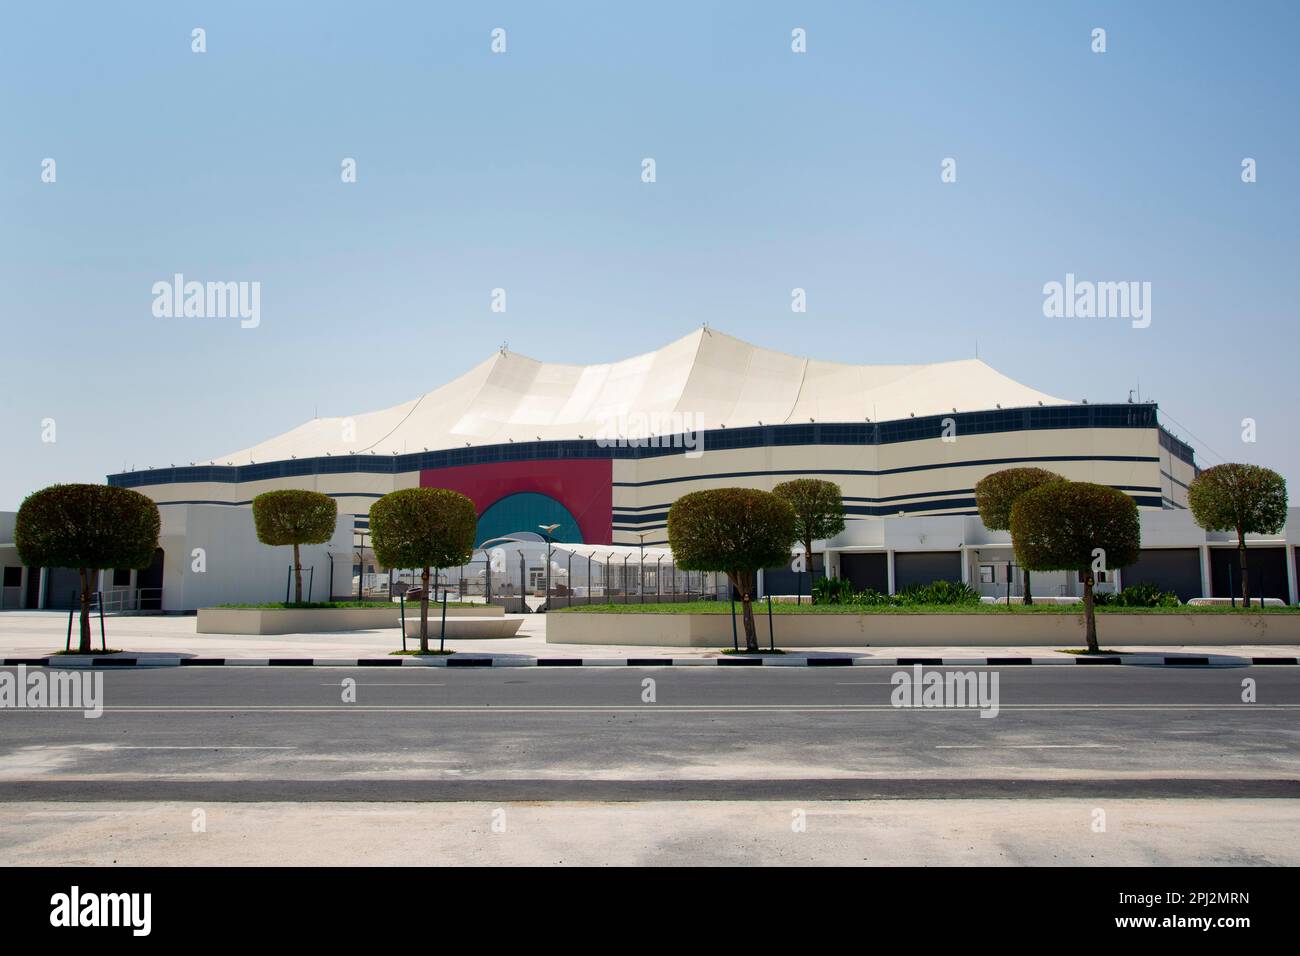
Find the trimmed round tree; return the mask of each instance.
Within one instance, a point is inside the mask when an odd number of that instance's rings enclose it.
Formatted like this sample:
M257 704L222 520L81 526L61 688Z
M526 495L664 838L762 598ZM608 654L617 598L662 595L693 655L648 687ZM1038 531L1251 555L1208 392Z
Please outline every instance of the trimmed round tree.
M842 492L839 484L821 479L803 478L780 483L773 488L773 493L791 505L795 513L795 539L803 544L805 557L811 581L813 566L812 541L831 538L843 531L845 526Z
M668 538L678 567L688 570L723 572L741 597L747 652L757 652L758 642L752 607L758 570L788 561L796 535L796 515L790 504L773 493L747 488L722 488L691 493L681 497L671 506L668 517Z
M982 522L988 529L1009 531L1011 510L1017 499L1026 492L1049 482L1067 480L1057 473L1034 467L1021 467L1001 470L988 475L976 483L974 490L979 514ZM1024 605L1032 605L1031 572L1026 567L1023 600Z
M1189 485L1189 507L1197 524L1207 531L1235 531L1237 535L1242 598L1245 608L1250 606L1245 534L1274 534L1281 530L1287 519L1287 494L1285 480L1275 471L1259 466L1240 463L1225 463L1202 471Z
M1095 572L1125 567L1137 561L1140 550L1140 524L1136 504L1128 495L1108 486L1084 482L1057 481L1044 484L1026 492L1017 499L1011 511L1010 524L1016 555L1024 567L1037 571L1062 570L1078 572L1083 583L1086 636L1089 652L1098 652L1093 591Z
M473 503L467 496L451 490L438 488L408 488L385 494L370 507L369 518L371 538L376 557L385 567L421 568L422 588L420 622L420 647L422 653L428 653L428 610L430 570L463 565L471 560L476 538L477 514Z
M327 543L333 536L337 520L337 503L329 496L312 490L286 489L262 493L253 499L252 507L257 537L261 543L274 547L291 545L293 549L293 566L295 581L294 604L302 604L302 581L300 557L300 545Z
M22 563L31 568L48 567L78 569L81 578L79 653L91 653L90 604L91 594L90 571L110 569L143 569L152 563L158 544L161 520L156 504L144 495L130 489L94 484L59 484L33 493L22 502L16 517L14 540Z

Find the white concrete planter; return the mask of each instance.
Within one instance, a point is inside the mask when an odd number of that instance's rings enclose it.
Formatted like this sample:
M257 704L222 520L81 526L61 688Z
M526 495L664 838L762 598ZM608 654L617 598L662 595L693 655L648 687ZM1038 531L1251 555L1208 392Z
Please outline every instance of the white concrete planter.
M1191 599L1186 603L1192 606L1229 606L1234 604L1241 605L1241 598L1213 597L1209 598L1199 597ZM1270 607L1278 607L1285 606L1285 602L1277 598L1264 598L1264 605ZM1252 597L1252 607L1258 602L1258 598Z
M1082 604L1082 597L1076 596L1036 596L1032 599L1036 605L1069 605ZM1004 605L1008 604L1008 598L1004 596L998 597L984 596L979 599L982 604L995 605ZM1024 605L1024 596L1012 596L1009 601L1010 605Z
M351 631L399 627L399 606L395 604L390 608L247 609L233 608L203 608L198 610L197 633L206 633L265 635Z
M775 642L778 647L1034 646L1079 647L1085 643L1083 614L775 614ZM1300 645L1300 614L1144 614L1098 613L1097 620L1098 641L1103 645ZM698 647L726 647L732 643L731 614L561 613L547 615L547 643ZM756 605L755 617L760 645L769 644L768 617ZM743 642L743 624L737 611L737 625Z
M401 607L394 602L391 607L310 609L272 608L268 609L206 608L198 610L197 633L249 634L260 635L353 631L395 627L400 627ZM496 606L448 606L447 611L448 622L454 619L475 619L504 620L504 609ZM413 619L418 629L419 607L417 603L406 607L408 632ZM431 603L429 609L430 622L438 621L442 607Z

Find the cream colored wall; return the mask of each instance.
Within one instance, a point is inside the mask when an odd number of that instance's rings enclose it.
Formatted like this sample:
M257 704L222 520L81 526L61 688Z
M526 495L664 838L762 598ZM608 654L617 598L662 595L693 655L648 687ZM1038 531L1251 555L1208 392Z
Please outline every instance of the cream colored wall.
M1188 503L1188 488L1195 476L1195 470L1192 465L1174 456L1165 449L1161 449L1162 459L1162 471L1171 477L1161 476L1162 494L1179 506L1186 508Z
M398 484L398 478L418 486L418 471L408 479L406 475L347 473L324 475L307 475L240 483L209 482L144 485L135 489L160 502L168 501L248 503L259 494L267 491L287 489L302 489L318 491L340 499L346 497L380 495L410 484ZM340 500L340 511L348 510Z
M847 498L901 498L889 504L904 505L928 493L972 488L981 477L1013 463L998 460L1081 455L1148 456L1160 461L1139 462L1086 460L1039 463L1069 478L1111 485L1161 488L1168 498L1185 501L1186 493L1160 476L1162 469L1189 483L1192 469L1160 447L1155 429L1095 429L1030 430L982 435L959 435L951 442L934 439L878 445L777 446L754 448L705 450L697 458L679 454L637 460L616 458L612 466L614 511L669 505L685 493L710 488L737 486L767 489L810 467L826 469L821 475L838 483ZM390 475L351 473L300 476L235 484L214 482L141 486L138 490L160 502L203 501L245 503L264 491L305 487L335 496L341 513L366 514L376 497L400 488L419 486L419 471ZM834 474L838 471L887 471L928 465L946 466L886 475ZM633 544L638 540L630 530L614 530L614 543ZM667 536L658 530L645 543L661 543ZM675 478L686 480L645 486L641 483ZM961 465L969 460L995 460L993 464ZM697 478L701 473L722 475L715 478Z
M934 439L880 445L822 446L780 446L760 448L707 450L697 459L678 455L615 462L614 510L666 506L685 494L703 489L733 486L767 489L794 476L772 472L798 472L815 466L826 470L817 475L839 483L845 498L901 498L889 504L905 505L928 493L973 488L975 483L989 473L1015 464L997 460L1078 455L1163 457L1155 430L1148 429L1105 429L1042 430L962 436L951 442ZM1118 486L1158 488L1169 486L1160 476L1160 461L1104 461L1092 460L1036 463L1070 479ZM928 465L946 466L886 475L834 474L838 471L887 471ZM619 488L617 482L646 482L677 478L687 481ZM636 543L634 532L615 529L615 543ZM657 530L645 543L660 543L665 533ZM962 465L963 461L992 459L992 464ZM692 478L701 473L721 475L715 478ZM1155 497L1159 491L1144 492Z

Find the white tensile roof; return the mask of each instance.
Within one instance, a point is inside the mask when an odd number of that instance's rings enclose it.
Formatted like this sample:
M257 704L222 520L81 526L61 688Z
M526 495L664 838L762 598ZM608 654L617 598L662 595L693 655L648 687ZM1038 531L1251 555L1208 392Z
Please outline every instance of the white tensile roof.
M211 464L237 464L355 453L401 454L479 445L545 440L643 437L717 428L789 423L881 421L987 409L1069 404L1009 379L978 359L915 365L853 365L803 358L755 346L713 329L702 328L655 351L607 364L583 366L543 362L503 349L458 378L411 401L383 410L347 417L319 418L250 448L212 459Z

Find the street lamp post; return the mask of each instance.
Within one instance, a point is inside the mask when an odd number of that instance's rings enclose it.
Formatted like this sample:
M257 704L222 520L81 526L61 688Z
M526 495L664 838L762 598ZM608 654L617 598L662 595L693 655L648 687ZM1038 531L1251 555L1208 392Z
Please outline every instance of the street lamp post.
M520 575L521 577L519 594L521 605L521 613L528 613L528 607L525 596L525 591L527 585L525 555L523 549L516 549L519 556Z
M359 532L359 537L360 541L358 549L358 586L357 599L359 603L363 600L362 591L363 593L364 571L365 564L364 557L365 548L364 541L367 532L363 530Z
M650 532L639 532L637 534L639 541L639 570L638 591L640 599L640 603L644 604L645 591L644 582L644 537Z
M544 593L545 601L543 608L549 612L549 605L551 586L551 569L554 531L559 527L559 523L546 525L538 525L543 532L547 543L545 575L545 589Z

